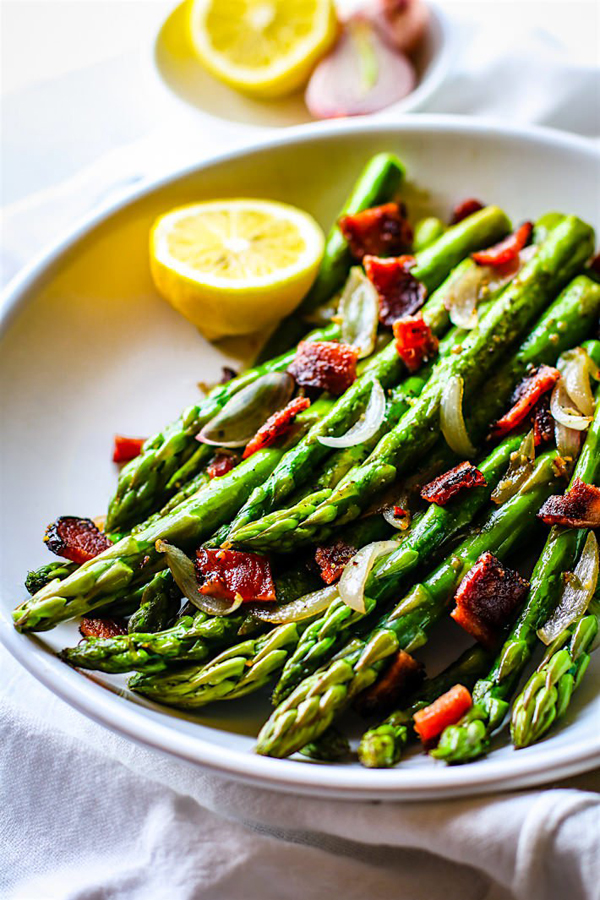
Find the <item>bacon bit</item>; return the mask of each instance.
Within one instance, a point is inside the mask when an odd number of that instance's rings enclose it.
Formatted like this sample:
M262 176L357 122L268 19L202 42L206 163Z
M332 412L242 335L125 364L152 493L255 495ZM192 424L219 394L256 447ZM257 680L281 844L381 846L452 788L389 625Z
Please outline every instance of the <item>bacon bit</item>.
M235 600L238 595L242 597L243 602L273 602L277 599L269 560L265 557L257 554L239 551L201 548L197 551L195 565L197 576L202 583L199 588L200 593L224 600Z
M448 471L442 474L423 487L420 493L422 499L440 506L445 506L454 495L465 489L469 489L478 486L485 486L487 482L480 470L469 462L464 461Z
M503 627L514 611L522 602L529 588L529 582L521 577L518 572L506 567L491 552L484 552L462 580L455 595L456 606L450 615L460 626L486 647L493 648L497 632Z
M534 446L537 447L544 443L547 443L554 439L555 427L554 419L550 411L550 401L549 394L545 393L540 399L536 405L533 412L533 424Z
M589 484L576 477L570 489L563 495L553 495L547 499L540 509L537 515L546 525L561 525L582 528L600 528L600 488Z
M299 386L318 388L336 396L344 393L347 389L356 379L356 366L359 350L346 344L326 341L302 341L288 370Z
M454 225L460 222L464 219L484 208L484 206L478 199L470 198L461 202L455 206L452 215L450 224Z
M392 659L391 663L375 683L358 695L354 702L354 708L363 716L384 715L392 709L402 705L409 695L424 679L424 666L404 650L399 650Z
M492 432L492 437L498 437L503 436L521 424L543 395L551 390L560 377L558 369L546 365L542 365L526 376L514 392L512 399L513 404L510 410L495 423Z
M342 216L337 223L350 248L352 255L360 262L367 253L378 256L397 255L411 248L413 237L413 231L407 219L407 213L405 205L391 202L367 209L352 215Z
M113 462L118 463L127 462L139 456L146 438L136 438L119 435L115 435L114 441L113 458Z
M320 574L323 581L328 585L332 584L340 578L346 565L349 561L357 552L356 548L346 544L343 540L339 539L332 544L324 546L318 547L315 553L315 560L321 571Z
M409 516L409 511L398 505L395 505L393 508L394 515L396 518L400 518Z
M84 617L81 621L79 629L81 635L85 638L93 637L98 638L109 638L119 636L127 633L127 627L123 620L118 620L107 618L92 618Z
M424 303L427 292L425 286L412 275L410 269L415 265L415 258L411 256L401 256L383 259L376 256L366 255L363 260L364 267L368 278L373 284L378 292L380 309L379 320L384 326L391 327L397 319L416 313Z
M282 409L275 412L259 429L247 445L241 459L246 459L259 450L270 446L288 431L298 414L310 406L311 401L305 397L300 397L292 400Z
M472 259L479 265L486 265L495 267L500 266L515 260L522 249L529 243L533 229L533 224L529 220L520 226L516 231L497 244L484 250L479 251L472 254Z
M57 555L77 563L82 564L95 557L110 547L112 543L95 524L92 520L68 516L63 516L47 527L44 540L50 550Z
M446 727L456 724L471 707L473 702L470 692L463 685L457 684L428 706L414 714L414 727L422 742L427 745L440 736Z
M396 350L410 372L416 372L424 362L434 356L438 349L439 343L438 339L432 334L431 329L425 322L420 314L414 316L410 315L402 317L393 323L393 331L396 341Z
M232 454L222 452L218 452L208 465L207 468L207 473L210 479L221 477L227 474L237 465L238 457Z

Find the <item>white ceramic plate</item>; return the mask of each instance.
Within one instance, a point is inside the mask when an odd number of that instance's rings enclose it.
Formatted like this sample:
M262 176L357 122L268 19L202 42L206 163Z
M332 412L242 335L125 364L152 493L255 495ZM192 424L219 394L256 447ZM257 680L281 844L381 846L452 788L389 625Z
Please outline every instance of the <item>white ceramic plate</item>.
M10 623L10 610L23 596L22 580L27 570L48 558L40 541L45 524L60 514L90 515L102 512L116 479L110 456L113 433L149 434L198 397L196 381L213 379L224 357L155 295L148 273L147 232L155 215L180 202L229 195L264 196L302 205L327 227L365 159L378 150L394 150L404 159L410 176L405 195L414 216L431 209L446 215L456 200L472 195L503 206L517 222L552 209L566 210L597 221L598 155L591 145L567 136L540 130L514 130L482 122L445 117L421 117L398 124L367 122L321 124L288 131L277 138L219 158L150 185L83 224L25 272L9 290L0 342L0 365L4 430L1 472L1 638L7 649L39 680L85 714L128 737L237 778L289 791L349 797L424 799L526 786L591 768L598 762L600 747L600 700L594 696L600 659L596 658L562 725L538 745L515 753L502 735L490 756L465 767L447 768L420 754L391 770L368 771L355 764L335 766L261 758L252 753L253 739L269 708L265 696L218 705L195 717L172 712L132 697L115 678L80 674L57 661L52 650L76 641L76 628L69 624L34 638L16 634ZM442 654L439 639L430 650Z
M201 112L222 119L250 126L280 128L314 121L304 102L302 90L282 99L260 101L246 96L217 80L199 63L188 35L187 20L191 0L184 0L167 18L158 33L154 47L154 60L158 74L167 87L183 102ZM454 33L447 17L435 4L429 3L431 16L427 35L414 61L417 74L417 85L411 93L379 114L384 116L404 114L419 109L433 96L448 74L454 51ZM356 5L352 0L341 0L337 5L343 14L351 12Z

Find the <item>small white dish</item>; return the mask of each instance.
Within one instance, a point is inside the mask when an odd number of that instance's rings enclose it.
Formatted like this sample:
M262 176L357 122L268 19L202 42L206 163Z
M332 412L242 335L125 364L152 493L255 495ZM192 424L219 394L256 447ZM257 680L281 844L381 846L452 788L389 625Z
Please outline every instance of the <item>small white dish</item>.
M230 88L213 77L201 65L188 38L185 20L189 12L190 0L186 0L173 10L164 22L157 36L154 48L154 61L159 76L171 91L181 100L204 114L248 126L277 128L307 123L315 121L306 107L302 91L281 99L266 101L254 100ZM400 115L417 110L430 99L448 74L452 59L452 29L447 17L435 4L429 4L431 15L427 37L414 61L418 78L417 86L407 97L381 111L378 115Z
M404 195L414 216L433 210L445 216L456 201L470 195L502 205L516 222L559 208L600 225L594 185L598 183L598 152L590 142L541 129L520 129L456 117L420 116L396 124L363 120L312 125L290 130L147 185L83 222L32 265L7 290L0 333L0 371L3 442L0 470L0 641L37 679L86 715L128 737L234 778L292 792L351 798L422 800L524 787L593 768L600 758L600 698L595 696L600 665L598 652L564 719L541 743L515 753L501 734L489 756L471 765L449 769L418 753L391 770L369 771L355 764L329 766L253 755L254 736L269 710L266 694L210 707L193 717L153 705L129 694L122 679L74 671L55 658L54 651L79 640L72 623L33 637L18 634L11 625L11 609L25 596L22 584L26 571L49 558L40 541L45 525L61 514L88 515L102 513L116 480L110 457L113 433L149 434L177 416L179 410L198 397L196 382L213 380L225 358L156 295L149 276L147 253L148 230L156 214L185 201L230 195L263 196L301 205L328 227L363 162L378 150L395 150L405 162L409 175ZM436 638L429 648L438 665L446 664L443 642Z

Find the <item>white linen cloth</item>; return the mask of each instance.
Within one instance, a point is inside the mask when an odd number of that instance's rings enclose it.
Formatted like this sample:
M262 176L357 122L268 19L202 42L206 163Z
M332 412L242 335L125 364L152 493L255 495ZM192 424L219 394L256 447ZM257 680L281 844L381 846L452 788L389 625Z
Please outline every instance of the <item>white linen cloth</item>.
M48 692L3 652L0 657L0 896L20 900L242 900L319 900L336 895L352 900L563 900L595 900L599 895L600 780L596 773L547 788L479 798L418 804L347 802L296 797L236 784L131 743L89 721ZM5 211L2 250L4 281L61 231L115 191L247 138L250 129L212 120L169 103L156 85L147 96L138 92L138 58L131 56L81 70L37 91L13 95L8 106L33 112L58 93L71 109L73 122L85 114L86 86L102 82L103 101L94 114L112 127L111 136L101 143L105 156L59 185L42 169L43 140L36 159L29 146L27 160L42 192L28 198L23 191ZM490 5L463 2L443 5L463 18L455 68L449 81L428 104L428 111L471 113L565 128L597 139L600 134L599 69L580 59L572 25L588 3L497 3ZM75 171L88 158L75 128L52 139L59 171ZM19 134L9 133L3 176L19 175ZM549 34L546 25L560 6L565 27ZM148 110L154 105L161 127L150 129Z

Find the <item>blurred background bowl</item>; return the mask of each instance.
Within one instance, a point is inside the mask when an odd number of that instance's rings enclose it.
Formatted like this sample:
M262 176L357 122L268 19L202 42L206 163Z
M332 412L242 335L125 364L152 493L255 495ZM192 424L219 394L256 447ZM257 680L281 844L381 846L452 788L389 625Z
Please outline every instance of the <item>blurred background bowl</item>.
M160 78L181 101L205 114L247 126L268 127L286 127L314 121L305 104L303 90L282 99L265 101L255 100L230 88L216 79L205 70L196 55L188 35L186 21L192 0L186 0L173 10L160 29L154 47L154 59ZM453 31L449 19L436 5L428 3L430 18L427 36L413 60L417 74L417 87L400 102L388 106L375 115L399 115L421 109L433 96L448 74L452 63ZM434 104L429 104L430 109L434 110Z

